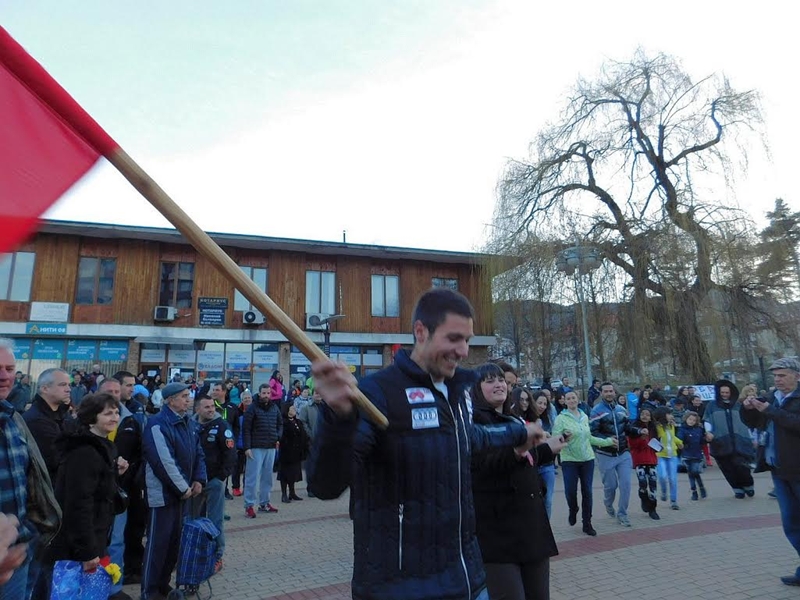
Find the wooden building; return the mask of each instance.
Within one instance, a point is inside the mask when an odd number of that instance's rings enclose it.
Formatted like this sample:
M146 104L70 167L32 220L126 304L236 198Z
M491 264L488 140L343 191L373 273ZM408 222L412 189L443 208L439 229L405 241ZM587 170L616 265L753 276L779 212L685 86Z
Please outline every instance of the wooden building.
M120 368L168 377L176 373L218 379L236 374L256 387L279 368L287 382L307 376L309 362L253 308L241 294L175 230L46 220L37 234L14 254L0 257L0 336L15 339L19 369L35 378L47 367L90 368L97 363L107 375ZM433 286L449 286L465 294L473 302L477 315L469 363L480 362L494 341L487 256L478 254L212 233L214 239L314 341L322 345L329 339L330 353L349 364L356 375L361 377L389 363L396 348L411 343L411 315L417 296Z

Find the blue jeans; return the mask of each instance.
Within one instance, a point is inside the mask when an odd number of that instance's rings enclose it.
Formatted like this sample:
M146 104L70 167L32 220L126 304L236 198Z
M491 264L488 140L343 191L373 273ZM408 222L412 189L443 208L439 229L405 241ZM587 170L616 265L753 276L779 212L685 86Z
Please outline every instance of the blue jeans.
M596 457L597 464L602 476L604 488L604 503L607 508L613 508L617 489L619 489L619 499L617 513L620 517L627 517L627 510L630 497L632 472L632 461L630 453L627 451L619 455L613 456L597 452Z
M273 478L273 468L275 456L275 448L252 448L253 459L248 458L245 473L245 481L244 504L246 509L257 504L264 505L270 502L270 496Z
M28 600L33 590L33 583L29 583L29 570L32 558L33 551L31 545L29 545L27 557L24 563L18 568L14 572L10 580L4 584L0 586L0 600Z
M800 556L800 481L791 481L779 478L773 474L774 491L779 505L784 533L787 539ZM798 566L795 575L800 578L800 567Z
M225 547L225 541L223 525L224 517L224 509L225 499L224 494L225 486L223 481L218 479L212 479L208 481L204 491L207 497L207 503L206 508L208 518L212 521L219 531L220 535L217 539L218 545L217 558L222 558Z
M690 484L691 490L694 491L698 488L703 489L704 485L702 480L703 464L703 459L684 459L687 468L687 472Z
M111 562L119 565L121 572L124 573L124 556L125 552L124 536L128 515L127 510L115 516L112 530L110 544L108 548L108 552ZM113 594L122 591L122 587L124 583L124 576L116 585L112 585L111 592Z
M578 487L578 483L580 480L581 494L582 499L581 508L582 523L585 525L591 524L592 516L592 506L593 500L592 489L595 460L581 462L563 461L561 465L563 474L565 493L570 514L577 515L578 511L577 493Z
M555 464L550 464L538 467L539 474L545 487L545 492L544 501L548 519L551 517L552 507L552 502L555 484Z
M667 483L669 481L670 499L672 503L677 503L677 470L679 458L675 456L671 457L659 457L657 465L657 474L662 497L666 497Z

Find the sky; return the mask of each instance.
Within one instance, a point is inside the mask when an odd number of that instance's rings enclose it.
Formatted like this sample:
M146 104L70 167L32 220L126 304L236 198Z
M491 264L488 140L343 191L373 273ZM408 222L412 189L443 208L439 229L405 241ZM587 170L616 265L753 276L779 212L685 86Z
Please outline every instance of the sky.
M529 0L242 0L235 2L184 0L124 2L43 0L0 0L0 22L174 199L204 230L341 242L344 229L348 242L461 251L480 249L489 236L498 178L508 158L525 158L536 132L556 118L578 76L594 77L605 59L628 60L637 48L675 55L696 79L716 71L726 74L735 88L761 92L770 153L753 148L748 177L740 178L733 193L720 188L719 199L745 208L760 225L778 196L800 211L800 199L793 186L795 140L799 138L796 21L789 3L705 2L533 2ZM71 189L46 216L51 218L132 225L169 225L110 165L102 163Z

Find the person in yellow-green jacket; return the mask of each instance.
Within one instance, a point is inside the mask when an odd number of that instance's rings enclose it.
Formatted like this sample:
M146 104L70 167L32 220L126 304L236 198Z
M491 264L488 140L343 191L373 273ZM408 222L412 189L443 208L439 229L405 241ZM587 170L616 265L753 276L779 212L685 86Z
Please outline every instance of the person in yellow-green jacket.
M607 447L617 447L618 442L615 437L603 438L592 436L590 431L589 418L584 411L580 410L577 394L572 391L565 395L566 408L557 416L553 425L552 436L558 436L565 432L572 434L567 445L561 452L561 459L566 497L569 509L569 525L575 525L577 521L578 507L577 495L578 481L581 485L581 514L584 534L595 536L596 532L592 525L592 492L595 458L592 446Z
M654 417L658 439L662 448L657 453L658 458L657 471L661 498L661 502L666 502L667 482L669 482L671 509L676 510L680 508L677 502L677 470L679 461L678 452L683 446L683 441L677 436L674 417L671 411L665 407L661 407L655 411Z

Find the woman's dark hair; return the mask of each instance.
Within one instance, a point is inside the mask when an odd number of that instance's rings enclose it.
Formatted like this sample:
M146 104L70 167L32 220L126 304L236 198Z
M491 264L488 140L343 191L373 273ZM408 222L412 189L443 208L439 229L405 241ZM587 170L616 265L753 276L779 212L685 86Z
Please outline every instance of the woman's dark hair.
M649 408L640 408L639 413L637 419L634 423L634 427L638 429L647 428L650 434L650 437L656 437L655 421L652 412ZM641 413L646 412L651 416L651 420L647 423L641 422Z
M412 321L412 332L414 323L419 320L432 335L436 328L445 321L448 313L450 313L474 320L474 310L468 299L458 292L445 288L434 288L420 295L413 312Z
M116 398L109 393L97 392L98 393L88 394L82 399L77 412L77 417L80 424L87 428L97 422L98 415L103 412L106 408L111 407L119 409L120 405Z
M280 371L278 370L274 370L270 378L271 380L273 379L277 379L278 375L280 375Z
M479 406L489 406L488 402L484 396L480 384L485 381L496 378L504 381L504 373L498 365L493 363L485 363L477 367L478 379L474 384L472 390L472 398L474 403ZM502 407L502 412L505 416L511 414L509 398L507 398Z
M512 392L511 398L512 400L511 413L527 422L533 422L537 419L533 406L533 394L527 387L517 387ZM523 411L520 404L523 393L527 395L528 407L527 409Z
M620 404L619 400L622 398L624 399L624 403L623 405L627 407L628 402L627 401L627 395L623 393L619 393L621 394L617 394L617 399L616 397L617 404Z
M657 423L663 426L667 426L667 416L670 412L668 408L664 407L660 407L655 410L655 414L653 416L653 420Z
M541 390L534 395L532 402L532 407L537 419L542 419L542 424L544 429L549 431L553 427L550 418L550 403L546 395ZM538 410L535 406L539 398L545 398L547 401L547 407L543 413L539 414Z
M284 403L281 409L282 418L287 419L289 418L288 414L290 408L295 405L294 404L291 400L290 402ZM297 418L297 410L295 406L296 413L295 418Z

